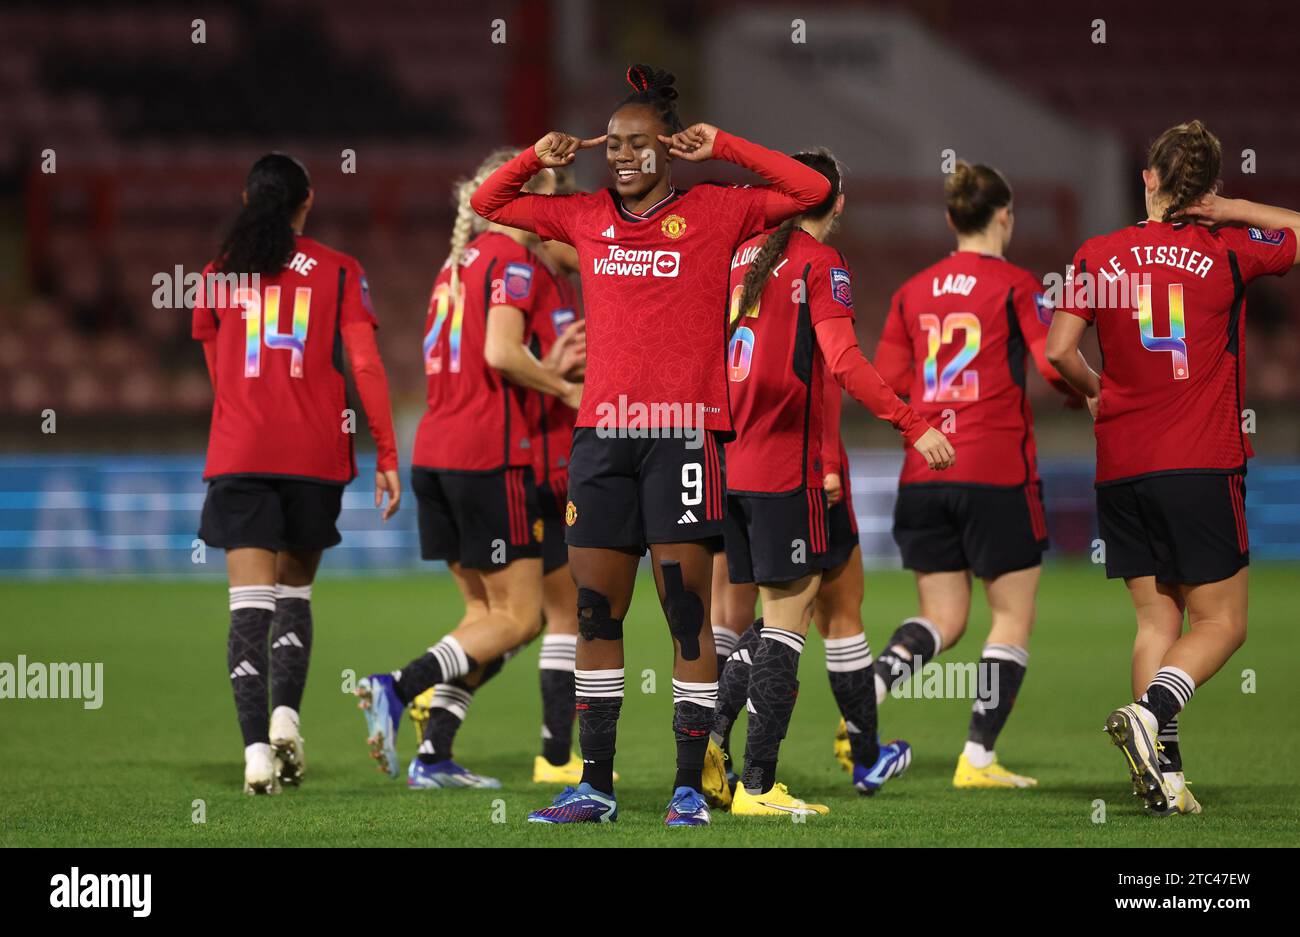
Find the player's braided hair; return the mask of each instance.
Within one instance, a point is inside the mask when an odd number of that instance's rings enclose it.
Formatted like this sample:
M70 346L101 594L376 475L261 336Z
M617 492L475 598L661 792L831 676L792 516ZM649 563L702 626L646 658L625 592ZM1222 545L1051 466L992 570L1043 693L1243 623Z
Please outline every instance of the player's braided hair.
M247 200L225 235L218 254L217 266L224 272L251 274L275 274L291 259L295 236L291 219L309 196L310 179L306 169L297 159L275 151L258 159L251 168L245 182Z
M1148 153L1148 167L1156 172L1159 178L1159 192L1170 199L1163 216L1163 221L1175 221L1190 206L1202 197L1216 189L1221 165L1221 144L1217 137L1198 119L1166 129L1153 143Z
M776 228L763 243L747 270L743 283L738 315L742 315L756 305L769 276L787 249L791 235L800 218L788 219ZM823 201L800 216L817 220L824 218L832 209L842 189L842 168L831 152L823 147L815 151L795 154L792 158L818 171L832 183L830 193Z
M470 200L473 194L487 179L492 173L518 155L520 149L507 147L495 150L480 164L472 178L459 180L454 186L456 213L450 241L451 289L454 296L460 288L460 262L470 238L486 229L488 222L480 217L473 209ZM539 173L523 186L525 191L531 191L543 174Z
M679 94L674 87L675 77L671 72L643 64L634 64L628 68L626 78L634 90L619 104L619 108L636 104L649 106L669 129L670 134L683 129L683 125L677 112L675 102Z
M954 171L945 181L945 198L948 215L957 231L963 234L971 234L983 231L988 225L995 211L1012 203L1012 190L1004 176L998 170L983 164L972 165L959 160Z

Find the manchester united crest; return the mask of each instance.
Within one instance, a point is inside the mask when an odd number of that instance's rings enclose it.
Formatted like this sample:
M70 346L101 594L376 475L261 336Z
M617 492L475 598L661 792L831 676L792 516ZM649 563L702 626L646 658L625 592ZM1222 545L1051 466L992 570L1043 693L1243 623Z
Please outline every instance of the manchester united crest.
M568 501L565 514L565 521L567 526L572 526L576 523L577 517L577 508L573 501Z
M675 214L671 214L665 218L661 224L661 230L664 235L672 239L677 239L686 231L686 221L682 216Z
M533 522L532 531L535 542L540 543L543 541L544 529L544 522L539 518Z

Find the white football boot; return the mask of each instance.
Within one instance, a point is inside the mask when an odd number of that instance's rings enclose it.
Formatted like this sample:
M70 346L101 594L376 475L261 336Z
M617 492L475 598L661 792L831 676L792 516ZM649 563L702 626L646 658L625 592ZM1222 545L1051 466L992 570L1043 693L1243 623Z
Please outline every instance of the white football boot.
M244 792L250 795L270 795L280 793L280 784L278 776L278 761L270 745L266 743L255 743L245 748L245 777Z
M302 737L299 732L299 714L294 710L286 706L277 706L272 715L270 725L270 744L279 763L278 780L285 786L299 786L305 773L305 751Z

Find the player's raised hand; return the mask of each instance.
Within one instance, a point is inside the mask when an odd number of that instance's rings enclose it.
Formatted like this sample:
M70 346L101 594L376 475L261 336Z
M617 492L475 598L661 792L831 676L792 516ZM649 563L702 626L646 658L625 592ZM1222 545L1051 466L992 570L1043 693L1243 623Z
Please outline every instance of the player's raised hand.
M552 168L565 166L571 163L579 150L594 147L603 143L607 137L603 134L597 138L583 139L558 131L551 131L538 140L534 147L535 152L544 166Z
M841 478L838 473L826 473L823 477L823 487L827 500L827 506L833 506L841 500L843 493Z
M375 508L382 508L381 519L386 522L398 511L401 499L401 487L398 473L394 470L376 472L375 489ZM383 506L383 497L386 491L388 495L388 503L386 507Z
M936 471L941 471L953 465L956 459L956 454L951 444L943 433L931 427L914 444L914 448L924 456L930 469Z
M670 136L659 135L658 140L667 146L672 157L694 162L702 162L712 158L714 144L718 130L716 126L703 123L697 123Z
M1206 195L1186 208L1184 214L1194 219L1200 224L1209 226L1227 223L1236 220L1232 210L1236 200L1225 198L1212 193Z

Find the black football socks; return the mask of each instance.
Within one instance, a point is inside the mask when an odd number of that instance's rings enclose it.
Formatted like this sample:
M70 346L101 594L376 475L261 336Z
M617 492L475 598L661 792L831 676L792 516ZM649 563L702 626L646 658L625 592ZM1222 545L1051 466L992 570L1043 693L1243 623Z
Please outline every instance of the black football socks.
M1153 713L1162 732L1173 721L1192 696L1196 688L1195 682L1187 673L1176 667L1166 666L1158 670L1138 704Z
M826 639L824 643L827 671L832 692L846 725L854 763L871 767L879 757L877 702L871 651L864 632L848 637Z
M975 768L986 767L992 762L996 741L1008 719L1026 673L1029 656L1027 649L1015 645L992 643L985 645L978 666L979 675L976 700L973 705L967 741L978 749L967 748L967 754Z
M577 635L548 635L543 636L539 660L539 678L542 702L542 755L550 765L559 766L567 764L572 750L572 734L575 715L575 666Z
M246 747L258 743L269 743L268 710L268 680L269 664L268 637L276 607L275 585L229 587L230 625L228 635L228 664L238 719Z
M877 701L881 701L896 685L910 679L914 673L913 664L918 669L938 654L941 649L940 635L933 623L923 617L913 617L905 620L893 634L887 643L886 649L876 660L874 666Z
M448 683L439 683L434 688L434 695L429 707L429 716L422 741L417 751L417 757L422 763L431 764L452 760L452 750L455 738L466 717L475 693L500 672L511 653L487 663L476 684L471 686L465 678L458 678Z
M308 674L313 634L311 603L311 586L289 586L280 584L275 587L276 601L275 610L271 625L270 663L271 669L271 705L273 711L283 706L299 712Z
M727 660L736 647L740 635L730 629L715 625L712 628L717 659L717 674L720 680L726 665Z
M1160 729L1158 739L1162 748L1160 752L1160 766L1162 771L1171 772L1183 772L1179 735L1179 716L1175 715L1169 723Z
M749 794L760 794L771 790L776 778L776 766L781 742L788 729L798 691L798 665L805 638L797 633L766 625L762 630L758 650L750 671L748 703L749 715L745 761L742 783Z
M713 741L725 751L729 751L731 730L749 695L750 671L761 641L762 618L759 618L741 635L728 659L726 667L719 672L718 703L711 732Z
M403 704L407 705L428 688L440 683L447 683L470 672L477 667L477 662L467 654L453 635L446 635L425 653L394 673L396 693Z
M702 772L717 702L718 682L700 683L683 681L673 678L674 713L673 724L677 756L677 766L673 789L688 787L698 791L702 791Z
M624 668L601 670L575 670L575 703L578 715L579 740L583 761L582 782L608 796L613 796L613 765L616 747L617 725L624 693Z

